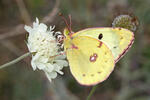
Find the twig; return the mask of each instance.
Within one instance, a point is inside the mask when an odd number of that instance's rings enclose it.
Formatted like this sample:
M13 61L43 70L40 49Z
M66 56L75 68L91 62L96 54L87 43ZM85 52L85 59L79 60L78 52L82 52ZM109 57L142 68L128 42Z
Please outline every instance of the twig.
M5 47L11 52L17 56L19 56L23 54L25 52L20 49L13 43L9 40L5 40L0 42L2 46L3 45ZM27 64L29 64L29 59L23 59L23 61Z
M26 32L24 29L24 25L23 24L19 24L21 25L18 25L8 32L7 32L0 34L0 40L1 40L15 36L21 35L22 34ZM58 8L60 0L56 0L56 3L54 7L50 13L45 17L42 19L42 22L45 23L51 23L54 19L59 10ZM30 25L33 23L28 24Z
M23 1L24 0L16 0L16 2L18 6L21 16L25 23L27 24L31 23L31 18L27 10Z
M31 23L31 18L29 14L27 9L26 8L24 3L23 0L16 0L16 2L18 6L21 16L25 23L27 24ZM12 40L4 40L0 42L2 43L1 44L7 48L9 49L7 50L9 50L15 54L15 55L19 56L24 53L23 52L23 51L18 48L13 42L10 41ZM28 65L28 62L25 58L24 60Z
M58 9L60 2L60 0L56 0L56 2L51 12L41 20L43 21L41 22L46 23L51 23L54 19L59 10L59 7Z
M96 88L99 86L97 85L96 85L92 87L92 89L89 94L86 100L90 100L91 96L93 95L96 90Z
M22 50L21 50L9 40L3 40L5 41L1 41L0 43L8 49L13 53L18 56L19 56L24 53L23 52Z
M0 66L0 69L7 67L16 63L23 59L31 54L29 51L28 53L26 53L23 55L7 63Z
M1 40L11 37L16 36L22 34L26 32L24 29L24 25L23 24L19 24L21 25L18 25L10 30L11 31L0 34L0 40Z
M80 99L69 91L64 83L64 79L63 81L61 78L53 80L50 84L48 80L45 85L45 86L49 88L50 95L51 94L52 94L49 99L50 100L50 99L55 100L78 100Z

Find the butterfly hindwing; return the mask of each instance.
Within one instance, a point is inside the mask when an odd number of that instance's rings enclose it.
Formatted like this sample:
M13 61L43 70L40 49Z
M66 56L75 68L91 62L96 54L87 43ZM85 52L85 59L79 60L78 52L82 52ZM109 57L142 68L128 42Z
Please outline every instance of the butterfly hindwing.
M80 84L85 85L94 85L105 80L113 70L114 68L115 63L113 55L110 49L102 42L96 39L86 36L80 36L76 38L72 37L74 38L69 42L70 41L65 41L65 48L67 56L67 58L69 62L71 72L75 78Z
M105 28L88 28L75 33L73 36L75 37L82 36L89 36L93 38L97 39L105 43L109 48L112 52L115 59L115 62L117 62L127 51L131 46L134 40L134 34L130 31L126 29L122 28L112 28L106 27L108 28L103 27Z

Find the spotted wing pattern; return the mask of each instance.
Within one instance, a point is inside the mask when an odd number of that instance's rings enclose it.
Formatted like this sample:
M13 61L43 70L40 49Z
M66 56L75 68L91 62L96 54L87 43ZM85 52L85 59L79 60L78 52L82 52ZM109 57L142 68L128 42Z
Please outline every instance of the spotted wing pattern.
M113 55L110 49L102 42L96 39L86 36L79 36L78 38L74 38L71 40L70 45L69 47L65 48L67 56L67 58L69 62L71 72L75 78L80 84L85 85L94 85L103 81L108 77L113 70L114 68L115 63Z
M75 37L82 36L88 36L99 40L105 43L109 48L112 52L115 59L115 63L116 62L126 53L133 43L134 39L134 34L130 31L126 29L122 28L112 28L106 27L108 28L104 27L105 28L101 27L103 28L88 28L75 33L73 36Z

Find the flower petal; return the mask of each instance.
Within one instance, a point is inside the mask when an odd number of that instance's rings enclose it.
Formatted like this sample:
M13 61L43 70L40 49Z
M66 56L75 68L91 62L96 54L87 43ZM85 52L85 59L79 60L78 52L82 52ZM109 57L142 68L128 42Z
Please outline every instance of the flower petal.
M65 59L66 57L66 55L59 55L61 56L56 56L55 59Z
M48 27L44 24L39 22L38 18L37 17L35 22L33 22L33 28L29 26L26 26L24 27L27 32L29 32L28 40L27 41L27 45L30 52L34 52L36 53L32 55L32 59L31 64L34 71L37 68L44 71L49 80L53 79L57 77L57 73L61 74L62 76L63 72L61 71L64 66L68 66L68 63L64 60L66 57L66 55L62 55L55 57L51 57L60 54L59 50L58 41L57 43L55 36L51 33L54 33L53 29L54 31L55 26L50 26L48 31ZM62 34L59 32L55 32L55 34Z
M30 26L25 25L24 28L26 31L30 33L32 29Z
M56 64L60 66L68 66L68 62L64 60L55 60Z

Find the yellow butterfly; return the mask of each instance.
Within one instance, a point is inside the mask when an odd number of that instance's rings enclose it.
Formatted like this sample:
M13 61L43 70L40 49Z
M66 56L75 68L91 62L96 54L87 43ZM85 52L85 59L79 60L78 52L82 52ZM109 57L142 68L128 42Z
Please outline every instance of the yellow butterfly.
M66 53L68 61L69 61L70 69L72 74L75 78L80 84L89 86L91 85L95 85L107 79L110 74L113 70L116 62L126 53L133 43L134 39L134 34L130 31L126 29L122 28L115 28L107 27L104 27L100 28L88 28L75 33L71 32L67 29L64 30L65 39L64 40L64 49Z

